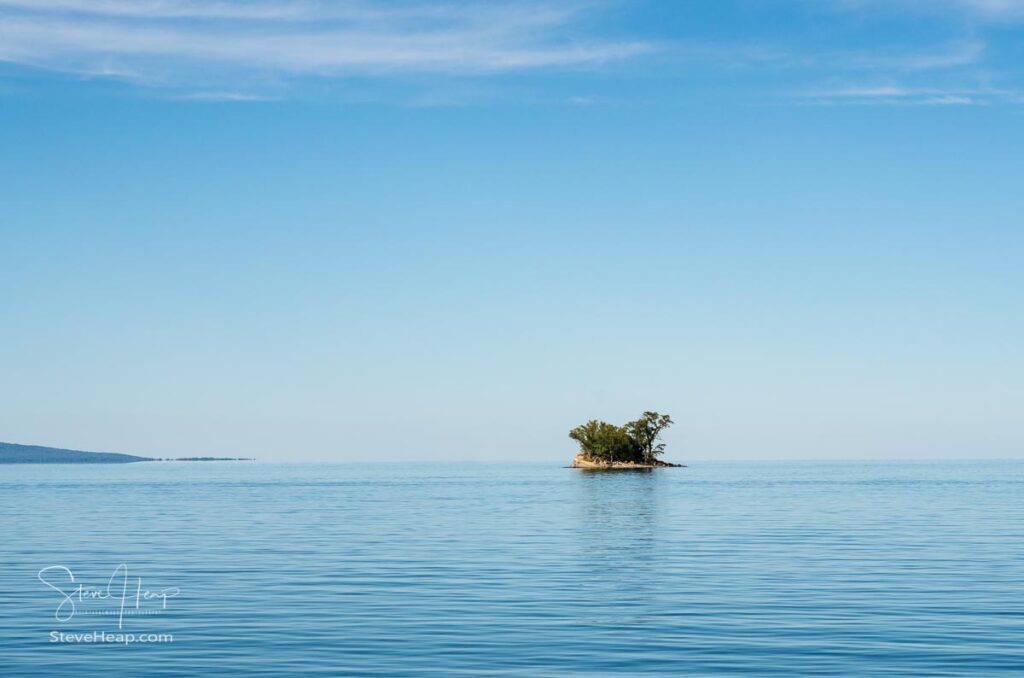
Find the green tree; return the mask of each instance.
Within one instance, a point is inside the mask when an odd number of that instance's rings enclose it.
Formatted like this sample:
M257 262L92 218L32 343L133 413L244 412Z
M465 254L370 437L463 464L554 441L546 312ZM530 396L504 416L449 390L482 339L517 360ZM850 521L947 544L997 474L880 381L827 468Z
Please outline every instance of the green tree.
M581 453L595 457L597 456L596 452L598 433L599 428L604 423L597 420L590 420L590 421L569 431L569 437L579 443Z
M661 415L657 412L647 411L637 420L628 422L623 428L638 450L643 463L653 463L657 457L664 452L665 444L658 442L663 431L673 424L669 415Z
M592 458L610 463L617 461L636 461L642 458L640 449L624 428L598 420L591 420L585 424L572 429L568 436L579 443L581 452Z

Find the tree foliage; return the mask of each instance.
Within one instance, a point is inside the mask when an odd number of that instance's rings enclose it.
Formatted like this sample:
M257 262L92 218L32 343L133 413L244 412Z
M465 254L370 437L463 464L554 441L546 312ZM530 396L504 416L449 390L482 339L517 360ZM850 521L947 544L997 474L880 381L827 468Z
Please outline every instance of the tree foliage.
M647 411L637 420L629 422L624 426L626 432L639 448L644 461L649 463L653 461L664 452L665 443L658 443L661 433L673 423L669 415L661 415L657 412Z
M661 433L673 423L669 416L647 411L637 420L618 426L597 420L592 420L571 430L568 436L580 444L580 452L594 459L609 462L653 463L657 456L663 453L665 445L659 442Z

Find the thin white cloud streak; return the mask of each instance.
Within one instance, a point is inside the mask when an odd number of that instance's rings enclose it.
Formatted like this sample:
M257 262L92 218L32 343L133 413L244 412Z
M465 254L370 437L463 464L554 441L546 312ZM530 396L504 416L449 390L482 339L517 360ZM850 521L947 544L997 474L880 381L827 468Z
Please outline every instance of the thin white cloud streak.
M0 0L0 10L15 10L41 15L87 16L123 19L171 20L186 19L223 19L228 20L313 22L338 21L391 24L401 20L412 21L434 20L439 21L487 21L500 18L514 21L547 22L566 19L585 10L592 4L582 0L569 0L555 4L538 0L519 4L496 2L445 2L430 4L408 0L288 0L211 1L207 0Z
M330 76L407 73L469 74L549 68L591 66L650 52L652 45L639 41L578 40L566 35L588 5L579 3L474 3L422 5L402 3L307 2L201 3L173 0L79 2L75 0L0 0L0 60L86 76L101 73L133 73L134 79L159 84L187 84L192 80L238 79L240 73L255 72L265 77Z
M979 40L971 40L952 44L942 49L897 55L883 55L866 58L862 60L862 65L909 71L938 70L970 65L977 63L983 55L986 47L984 43Z
M985 41L976 39L957 40L910 47L889 45L866 49L802 49L782 43L708 43L692 42L678 43L664 53L688 64L698 64L711 68L734 69L753 69L764 68L836 74L860 72L889 74L952 70L977 64L984 59L987 49Z
M0 8L28 11L35 13L72 14L143 19L229 19L252 20L312 20L338 18L365 18L381 12L372 12L370 8L350 2L328 4L296 0L292 2L283 2L279 0L242 3L228 2L192 2L185 0L0 0Z
M824 105L901 105L954 106L985 106L1000 103L1020 103L1022 95L1021 91L986 88L947 89L920 87L911 87L900 85L871 85L867 86L852 86L802 93L797 98L809 103Z
M203 3L157 0L139 0L135 1L101 0L88 1L72 0L0 0L0 9L11 9L43 13L66 13L152 19L167 18L216 18L239 19L311 19L319 16L310 12L312 8L309 3L298 2L285 5L278 2L255 2L241 5L224 2L211 2Z
M986 18L999 20L1008 19L1024 19L1024 1L1020 0L953 0L957 5L968 11Z
M864 9L902 12L907 10L916 12L932 14L941 13L953 13L983 21L1014 21L1024 19L1024 0L827 0L841 9ZM822 0L809 0L816 3Z
M244 92L230 91L198 91L184 94L176 97L183 100L217 102L241 102L264 101L270 101L275 100L271 97L252 94Z

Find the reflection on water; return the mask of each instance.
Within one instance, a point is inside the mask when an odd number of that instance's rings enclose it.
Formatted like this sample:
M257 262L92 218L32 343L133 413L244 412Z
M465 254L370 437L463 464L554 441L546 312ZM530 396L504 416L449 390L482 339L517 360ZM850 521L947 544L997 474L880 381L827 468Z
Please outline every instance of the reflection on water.
M577 527L582 535L593 538L596 549L615 548L619 545L642 541L649 541L657 531L659 487L663 479L649 468L625 471L577 471L579 494L575 503Z
M0 674L50 676L246 674L452 675L566 676L628 674L908 675L1016 674L1022 662L1019 646L1024 560L1019 527L1024 519L1024 465L1011 463L873 464L703 464L684 469L595 472L549 466L164 464L0 467L0 564ZM173 633L174 643L117 647L51 644L49 632L108 628L111 620L97 617L58 622L53 615L57 596L36 578L40 568L61 564L73 569L79 582L100 583L122 562L149 587L180 587L165 614L125 620L130 630Z
M646 606L658 581L659 492L664 484L663 469L632 469L628 470L578 470L579 499L576 503L577 532L579 540L578 566L586 579L585 590L592 600L601 601L600 614L582 620L594 632L603 630L609 632L643 622Z

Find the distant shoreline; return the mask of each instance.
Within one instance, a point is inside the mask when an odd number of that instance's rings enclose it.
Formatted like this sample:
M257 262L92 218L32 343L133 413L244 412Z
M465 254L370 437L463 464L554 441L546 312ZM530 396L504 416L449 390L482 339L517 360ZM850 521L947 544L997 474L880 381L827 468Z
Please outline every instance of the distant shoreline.
M219 457L201 457L155 458L119 453L95 452L9 443L0 443L0 464L117 464L143 462L178 461L189 462L216 461L255 461L251 458Z

